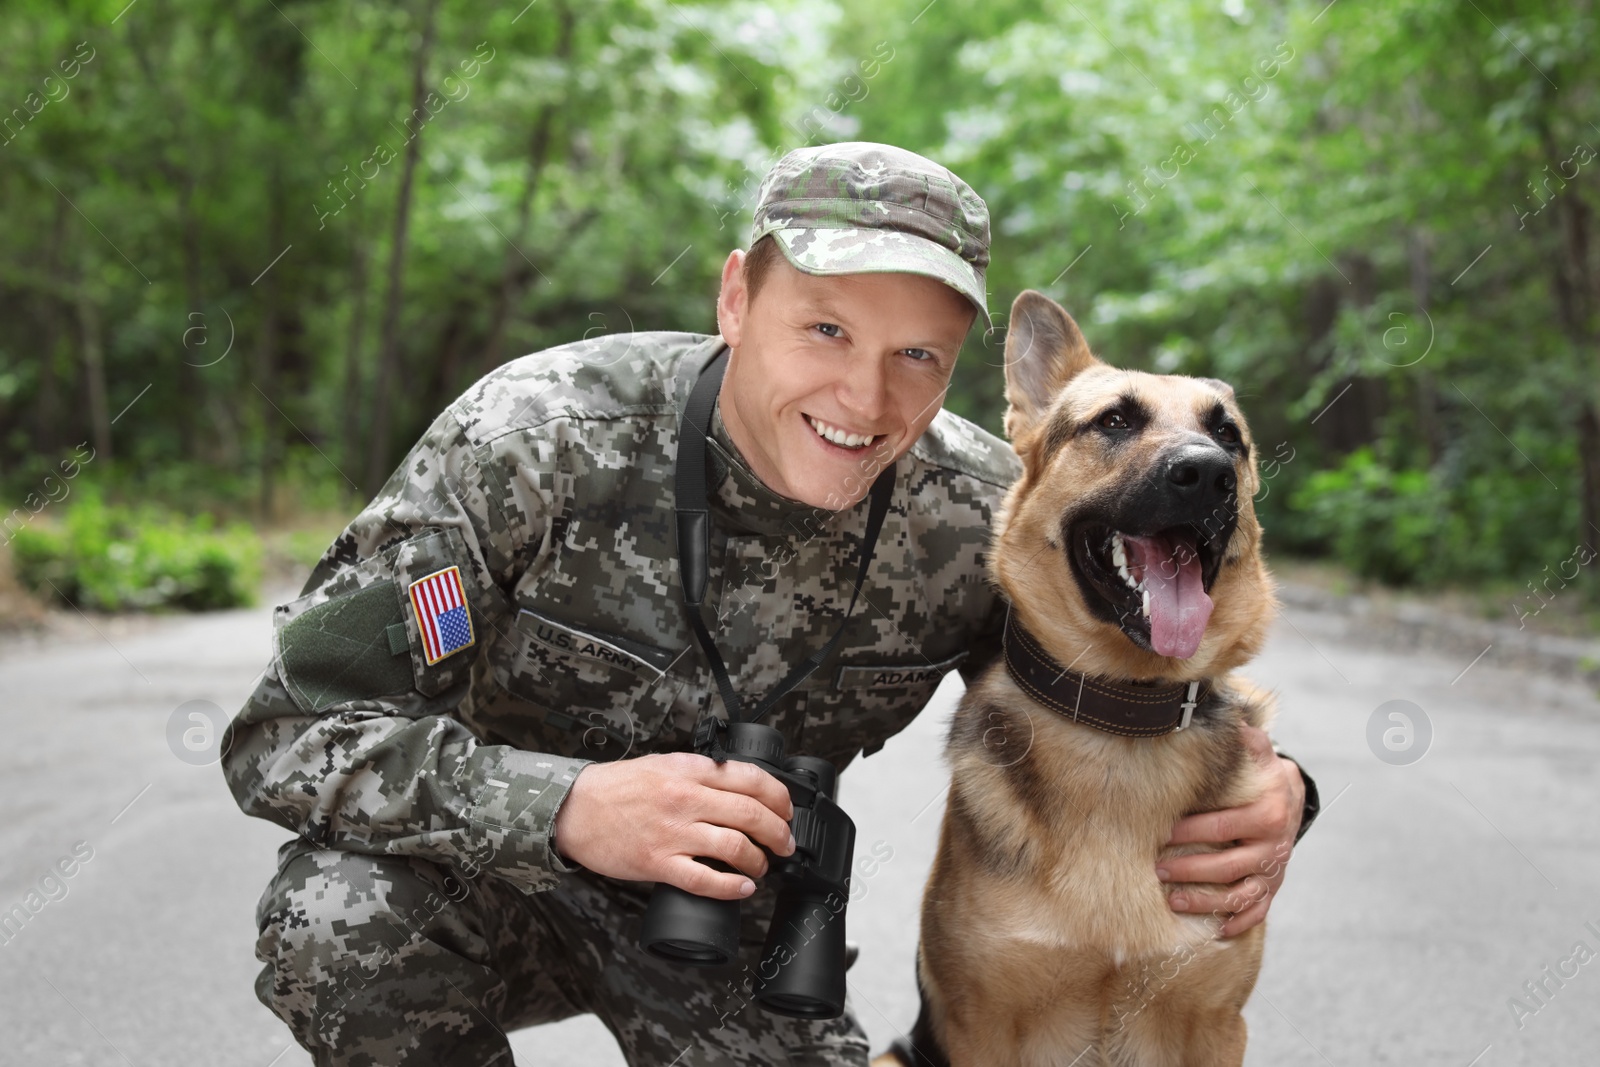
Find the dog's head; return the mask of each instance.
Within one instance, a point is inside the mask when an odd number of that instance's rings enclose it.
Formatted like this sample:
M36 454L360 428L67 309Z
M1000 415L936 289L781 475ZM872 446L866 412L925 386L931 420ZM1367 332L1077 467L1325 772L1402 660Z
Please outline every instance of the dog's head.
M991 567L1026 626L1080 672L1135 679L1204 677L1236 666L1255 654L1274 608L1271 585L1259 556L1261 531L1251 502L1259 484L1252 439L1229 385L1214 379L1119 370L1093 356L1074 320L1061 306L1039 293L1026 290L1013 304L1006 346L1006 431L1024 464L1024 474L1010 491L999 519Z

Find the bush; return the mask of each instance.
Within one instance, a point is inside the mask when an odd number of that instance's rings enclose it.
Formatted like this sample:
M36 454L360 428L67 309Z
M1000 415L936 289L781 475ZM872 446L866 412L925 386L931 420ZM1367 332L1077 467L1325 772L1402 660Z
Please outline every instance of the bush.
M76 606L110 611L170 607L191 610L212 610L253 604L262 574L262 545L252 528L240 523L218 529L208 514L190 518L149 505L134 507L106 504L95 489L84 485L76 502L65 510L58 526L31 525L18 531L12 543L14 567L20 582L41 595L64 598Z
M1491 579L1521 580L1563 560L1573 549L1567 532L1577 528L1576 500L1548 492L1542 478L1508 470L1477 472L1451 483L1437 471L1392 468L1379 461L1367 447L1347 455L1339 467L1313 473L1289 494L1287 505L1296 516L1296 532L1307 544L1323 549L1361 575L1395 585L1463 584Z

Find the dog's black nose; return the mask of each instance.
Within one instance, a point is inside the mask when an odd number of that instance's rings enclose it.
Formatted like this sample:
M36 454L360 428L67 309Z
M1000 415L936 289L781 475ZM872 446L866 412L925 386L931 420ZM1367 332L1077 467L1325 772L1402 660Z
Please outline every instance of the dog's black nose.
M1223 503L1233 496L1237 482L1231 457L1221 449L1198 444L1181 447L1168 458L1166 471L1169 484L1179 497L1185 501L1208 507Z

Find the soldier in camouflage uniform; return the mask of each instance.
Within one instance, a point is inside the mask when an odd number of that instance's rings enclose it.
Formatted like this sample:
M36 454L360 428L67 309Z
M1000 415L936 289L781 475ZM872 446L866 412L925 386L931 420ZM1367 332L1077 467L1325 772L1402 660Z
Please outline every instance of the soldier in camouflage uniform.
M721 712L712 675L685 619L672 513L680 412L699 373L729 345L722 336L644 333L596 338L523 357L492 371L440 414L380 492L329 547L296 600L275 609L273 661L225 737L224 774L242 810L293 830L258 909L258 994L321 1064L511 1064L506 1031L592 1011L616 1037L630 1065L867 1064L867 1041L850 1002L837 1020L798 1020L769 1013L754 1003L748 963L701 970L657 959L637 947L640 920L656 880L725 899L741 897L743 960L756 960L776 896L753 838L781 856L790 853L788 793L763 771L694 754L691 739L701 717ZM788 460L787 496L756 474L787 444L749 411L763 384L736 344L707 440L712 519L707 616L736 687L754 701L834 633L853 584L873 476L896 453L893 494L861 600L832 656L766 716L790 752L828 757L840 770L904 728L952 668L972 676L997 650L1003 606L984 578L983 557L993 513L1020 465L1007 445L933 403L863 447L859 464ZM924 374L948 375L966 323L983 317L989 219L982 201L958 178L919 155L860 142L791 152L764 181L752 243L770 237L792 279L895 272L880 284L927 284L962 310L943 307L947 348ZM623 800L678 813L674 840L628 844L630 827L602 821ZM756 321L736 251L724 272L722 334L735 316L750 349ZM462 602L448 628L424 595L443 581ZM720 856L744 873L717 875L693 856ZM747 428L742 450L723 415ZM890 357L922 362L915 347Z

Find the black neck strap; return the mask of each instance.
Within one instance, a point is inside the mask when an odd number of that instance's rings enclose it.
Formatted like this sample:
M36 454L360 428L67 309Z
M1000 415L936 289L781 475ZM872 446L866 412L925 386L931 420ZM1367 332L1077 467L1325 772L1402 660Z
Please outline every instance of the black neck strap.
M695 749L722 762L721 732L728 722L757 721L822 664L838 645L855 606L870 565L893 491L894 464L889 464L875 479L870 492L871 504L850 605L830 640L803 662L794 666L745 721L741 702L701 612L709 575L710 517L706 471L707 433L729 354L726 349L704 369L693 388L680 422L675 477L675 505L680 576L687 616L712 670L729 720L708 717L696 728Z

